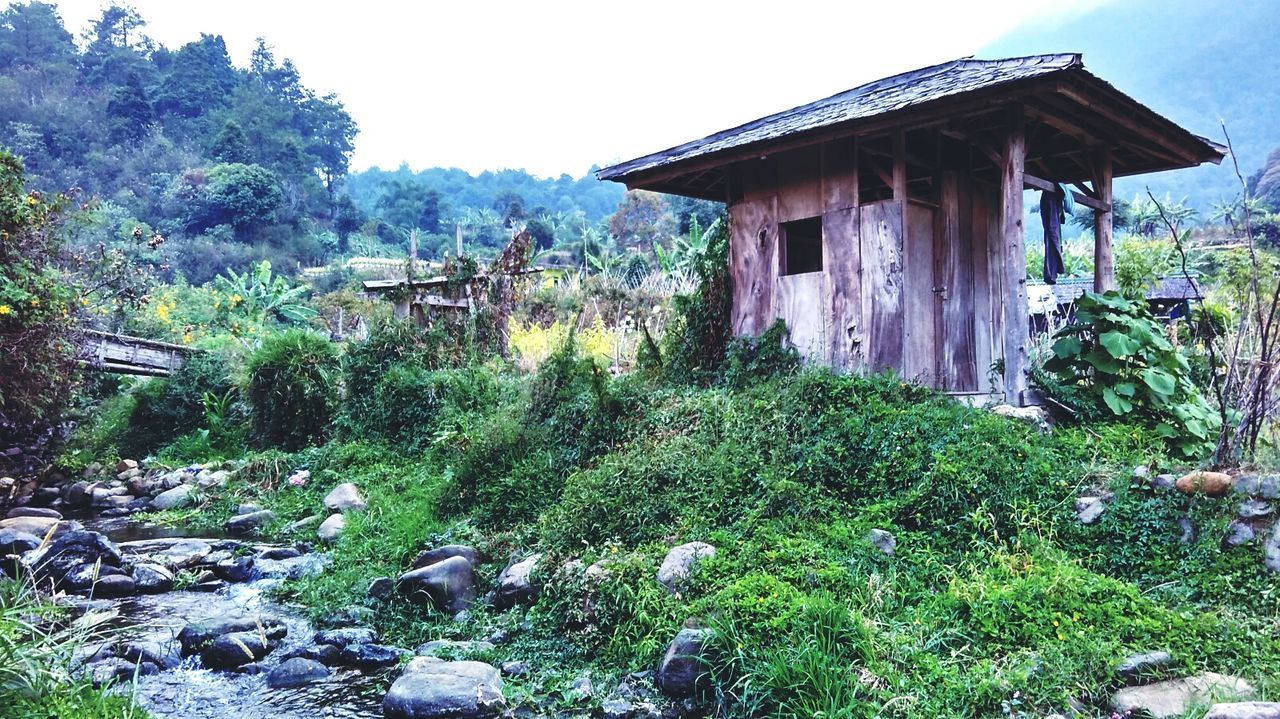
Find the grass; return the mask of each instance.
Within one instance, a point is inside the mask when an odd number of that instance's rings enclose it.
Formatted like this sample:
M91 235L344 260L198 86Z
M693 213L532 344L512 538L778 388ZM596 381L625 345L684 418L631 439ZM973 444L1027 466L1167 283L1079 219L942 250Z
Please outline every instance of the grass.
M111 618L111 614L91 612L68 622L64 609L43 603L29 586L17 581L0 579L0 706L4 707L4 716L16 719L46 719L53 717L84 719L145 719L148 715L134 703L128 693L96 688L88 678L75 671L73 659L77 650L87 644L99 640L108 633L102 625Z
M321 497L340 481L355 482L370 504L332 548L332 569L282 589L318 617L350 605L370 606L386 641L410 647L428 639L482 639L498 628L514 637L483 657L493 662L520 659L535 665L533 677L510 682L514 702L570 702L566 687L586 671L603 690L627 672L653 668L677 630L689 620L714 629L715 704L722 716L922 717L1043 715L1080 701L1100 714L1119 681L1112 668L1128 653L1164 649L1175 653L1178 673L1206 670L1244 675L1267 697L1280 697L1280 598L1255 546L1225 552L1217 544L1235 502L1157 495L1128 479L1133 465L1175 470L1161 438L1123 424L1060 428L1050 436L890 377L840 377L816 370L704 388L666 384L637 375L611 379L570 354L550 358L536 378L517 379L488 367L475 374L397 374L397 387L431 387L430 402L416 409L431 432L400 444L378 444L349 429L342 440L292 453L265 451L243 457L230 485L207 496L197 521L220 525L241 501L259 501L279 515L268 533L282 540L284 524L323 511ZM406 571L418 550L451 542L474 544L486 558L477 569L481 587L488 587L515 552L541 551L543 591L536 605L497 615L478 609L461 622L395 598L383 602L365 596L370 580ZM669 546L693 539L718 547L677 595L662 589L653 578ZM1116 492L1099 524L1082 527L1073 515L1074 498L1092 486ZM886 557L866 540L872 527L895 533L898 552ZM1195 543L1179 543L1177 518L1188 514L1202 530ZM392 422L391 414L371 411L364 396L361 422ZM284 480L298 468L312 472L305 487ZM600 561L605 579L588 579L584 568ZM462 395L481 388L487 402ZM405 436L403 424L381 436Z

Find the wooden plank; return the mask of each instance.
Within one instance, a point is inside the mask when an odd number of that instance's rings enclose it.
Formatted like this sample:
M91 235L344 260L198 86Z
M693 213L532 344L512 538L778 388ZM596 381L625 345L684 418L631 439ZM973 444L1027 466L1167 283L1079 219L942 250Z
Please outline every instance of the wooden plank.
M1112 156L1109 148L1103 148L1098 152L1095 162L1095 176L1094 185L1099 196L1099 202L1105 205L1106 209L1096 212L1094 217L1095 259L1094 291L1100 293L1115 289L1113 242L1112 237L1112 183L1113 175Z
M1099 200L1072 189L1072 195L1077 204L1102 212L1109 212L1111 209L1109 201L1105 203ZM1024 172L1024 184L1026 188L1050 192L1057 192L1057 187L1055 183Z
M856 138L828 142L823 146L822 159L822 191L824 212L828 212L856 207L858 203L858 174L857 170L858 156L858 148Z
M824 276L822 272L779 276L776 291L777 315L785 320L790 331L790 341L806 364L824 363L827 355L825 348Z
M815 217L822 215L821 174L819 148L815 146L779 154L774 156L777 166L777 210L779 223Z
M896 201L885 201L860 206L860 234L862 250L863 286L862 295L866 316L867 345L865 353L869 370L876 372L892 368L902 372L904 355L903 334L903 252L902 209Z
M860 231L857 206L827 211L823 218L824 286L824 310L827 316L825 332L829 365L836 371L854 371L862 368L865 327L862 314ZM856 199L856 183L853 190Z
M943 331L940 335L939 372L940 386L948 391L973 392L979 390L975 342L975 328L977 313L974 290L975 266L972 238L972 205L968 184L962 185L957 171L945 171L941 178L941 212L939 250L941 257L941 312Z
M1027 389L1027 372L1029 365L1029 314L1026 287L1026 268L1023 221L1024 162L1026 154L1024 116L1020 108L1015 106L1010 109L1002 159L1001 178L1001 227L1002 259L1005 282L1003 290L1004 374L1006 401L1016 405L1022 405L1023 392Z
M742 201L730 207L730 270L733 286L732 328L735 336L754 336L760 334L773 319L773 290L776 273L774 258L777 245L777 228L774 213L774 198Z
M975 184L969 176L961 176L961 184L966 190L971 211L970 246L974 263L973 274L974 359L979 391L988 392L992 389L986 378L995 353L994 340L998 335L993 317L993 296L990 269L990 210L992 206L986 188Z
M904 376L930 386L937 386L938 339L936 333L936 324L938 297L934 291L935 285L934 239L935 209L908 201L905 214L903 285L903 312Z

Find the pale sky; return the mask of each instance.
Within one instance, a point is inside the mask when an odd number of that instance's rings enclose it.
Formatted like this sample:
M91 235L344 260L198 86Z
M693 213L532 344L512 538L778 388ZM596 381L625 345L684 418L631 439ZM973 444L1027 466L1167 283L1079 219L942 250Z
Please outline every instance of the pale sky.
M978 52L985 44L1024 23L1053 22L1108 0L939 0L729 2L698 0L496 2L481 0L446 2L299 0L134 0L132 4L148 22L144 32L171 49L198 38L200 32L223 35L234 62L244 67L258 35L267 39L279 59L292 58L309 88L338 94L360 127L352 168L454 166L475 173L487 169L524 168L540 176L583 175L592 164L604 165L658 150L856 86L869 80ZM56 3L68 28L78 37L106 4L101 0L63 0ZM1070 48L1043 48L1045 52L1074 51Z

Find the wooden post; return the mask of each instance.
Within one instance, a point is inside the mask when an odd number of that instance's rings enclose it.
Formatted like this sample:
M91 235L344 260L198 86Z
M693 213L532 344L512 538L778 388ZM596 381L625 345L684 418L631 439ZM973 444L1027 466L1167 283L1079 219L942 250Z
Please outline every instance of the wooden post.
M1015 104L1010 111L1002 157L1001 210L1001 240L1004 252L1000 253L1004 266L1004 295L1002 299L1004 326L1004 377L1006 401L1016 406L1022 406L1027 383L1029 328L1029 311L1026 284L1026 263L1023 221L1024 166L1026 151L1025 121L1021 106Z
M1095 172L1094 185L1098 200L1109 209L1096 211L1094 222L1095 248L1095 264L1094 291L1100 293L1115 289L1113 242L1113 217L1112 213L1113 191L1112 184L1113 174L1112 157L1110 148L1102 148L1095 157Z

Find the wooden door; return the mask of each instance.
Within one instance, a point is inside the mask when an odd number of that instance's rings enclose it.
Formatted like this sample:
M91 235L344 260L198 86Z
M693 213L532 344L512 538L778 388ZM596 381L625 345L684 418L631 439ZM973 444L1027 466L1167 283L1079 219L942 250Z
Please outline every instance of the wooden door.
M785 321L790 332L790 341L806 363L826 363L825 317L827 313L825 307L824 275L821 271L801 274L778 276L777 295L777 316Z
M953 171L941 174L941 205L937 219L935 235L935 290L939 298L937 325L937 364L938 388L952 392L979 392L979 375L987 369L978 367L978 322L987 310L987 291L975 281L977 268L986 266L985 245L986 221L984 212L975 213L972 188L966 178Z

